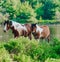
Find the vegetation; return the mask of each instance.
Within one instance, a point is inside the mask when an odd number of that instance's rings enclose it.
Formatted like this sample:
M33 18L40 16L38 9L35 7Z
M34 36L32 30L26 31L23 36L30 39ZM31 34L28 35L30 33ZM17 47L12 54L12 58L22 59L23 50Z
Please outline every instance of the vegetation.
M2 44L0 44L0 62L12 62L12 58L10 56L9 52L4 47ZM0 42L1 43L1 42Z
M20 38L8 40L10 41L6 42L1 43L0 41L1 45L0 43L0 62L5 62L3 61L8 62L8 61L11 62L15 61L20 62L42 62L40 61L45 62L50 62L48 61L53 62L56 60L56 62L59 62L60 60L60 40L59 40L55 38L51 41L49 42L51 43L49 43L45 41L41 41L39 42L33 39L31 40L27 39L29 38L20 37Z
M34 39L30 40L27 38L22 37L15 39L10 39L9 41L3 42L4 41L0 42L0 62L16 62L14 61L19 62L60 62L60 40L56 38L53 37L55 37L54 33L55 35L55 27L54 30L52 26L50 29L51 29L52 38L50 42L48 44L48 42L44 40L45 41L40 40L39 42ZM60 20L59 16L60 10L60 0L0 0L0 23L7 19L16 21L20 23L28 23L32 22L33 23L38 23L36 22L40 23L42 22L45 23L52 23L57 21L59 17L59 21Z
M56 13L56 11L60 11L60 0L16 0L18 1L14 0L1 0L0 3L0 12L4 17L5 14L9 14L4 18L8 17L7 18L14 20L18 22L25 22L23 23L27 22L31 22L32 21L34 23L39 22L41 20L42 21L43 20L47 22L49 22L45 20L48 20L53 21L51 20L56 19L56 15L55 17Z

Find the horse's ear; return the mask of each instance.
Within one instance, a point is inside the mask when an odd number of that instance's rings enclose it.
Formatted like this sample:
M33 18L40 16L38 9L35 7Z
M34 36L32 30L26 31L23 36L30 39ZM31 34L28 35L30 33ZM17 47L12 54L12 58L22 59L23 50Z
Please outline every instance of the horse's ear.
M5 25L5 23L8 21L4 20L5 21L0 24Z
M7 22L7 20L4 20L4 22Z
M36 27L36 24L32 24L32 27Z
M9 21L9 24L12 25L12 21Z
M36 28L36 23L34 25Z
M35 25L37 24L36 22Z
M6 22L9 23L9 20L4 20L5 22L6 24Z
M8 22L9 22L9 20L5 20Z

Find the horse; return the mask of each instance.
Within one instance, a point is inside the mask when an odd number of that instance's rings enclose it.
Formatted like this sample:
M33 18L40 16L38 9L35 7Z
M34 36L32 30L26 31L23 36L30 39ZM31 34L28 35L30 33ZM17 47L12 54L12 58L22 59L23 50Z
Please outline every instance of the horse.
M47 39L49 43L50 37L50 30L48 26L44 25L45 26L40 26L36 24L33 24L31 25L32 29L32 33L35 39Z
M28 37L29 37L30 41L32 39L31 30L31 24L21 24L17 22L13 21L9 20L11 21L7 20L4 22L4 32L6 32L10 29L11 29L13 34L14 34L14 38L21 36Z

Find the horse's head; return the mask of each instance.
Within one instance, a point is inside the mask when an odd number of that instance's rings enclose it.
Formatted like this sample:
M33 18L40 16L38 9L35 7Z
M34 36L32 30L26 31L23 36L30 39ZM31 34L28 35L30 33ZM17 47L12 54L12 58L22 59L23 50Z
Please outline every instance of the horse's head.
M36 24L31 24L31 28L33 34L34 33L36 32Z
M10 29L11 25L12 25L12 21L6 20L5 19L4 26L4 32L5 32Z

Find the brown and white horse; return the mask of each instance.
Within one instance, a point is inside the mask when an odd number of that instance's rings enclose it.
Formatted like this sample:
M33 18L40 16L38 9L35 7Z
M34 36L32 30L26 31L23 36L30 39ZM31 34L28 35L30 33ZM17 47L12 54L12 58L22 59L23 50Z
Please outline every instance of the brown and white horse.
M50 31L48 26L40 26L36 24L33 24L31 25L32 29L32 33L35 39L41 39L39 38L43 39L47 39L49 43L50 37Z
M7 21L4 22L4 32L9 31L7 30L11 29L13 34L14 34L14 38L21 36L28 37L30 38L28 39L32 39L31 32L31 24L25 24L23 25L19 23L12 21L7 20Z

